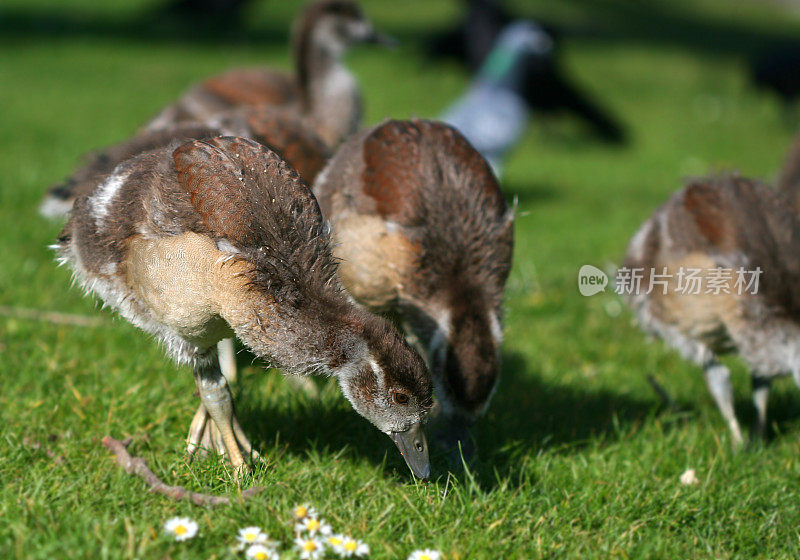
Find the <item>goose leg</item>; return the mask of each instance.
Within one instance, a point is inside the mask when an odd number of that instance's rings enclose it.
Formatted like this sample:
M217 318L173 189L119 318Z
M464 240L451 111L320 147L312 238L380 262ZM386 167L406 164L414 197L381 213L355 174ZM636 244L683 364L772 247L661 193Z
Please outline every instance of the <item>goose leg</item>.
M221 434L217 428L215 423L211 420L208 412L202 403L198 409L192 421L187 438L187 455L191 456L198 454L202 456L206 455L208 451L214 451L224 455L225 451L225 446Z
M201 403L191 424L187 438L187 455L205 457L208 451L215 451L221 454L225 454L225 447L221 434L209 416L205 406ZM254 460L260 460L261 456L253 447L235 415L232 423L235 436L241 450L245 456L249 456Z
M187 455L192 456L196 453L198 449L208 449L202 445L204 436L207 430L208 418L208 414L204 406L201 404L192 420L187 437Z
M716 361L713 361L704 367L705 378L709 389L723 417L727 422L732 435L734 446L739 447L743 442L741 431L735 415L733 397L733 391L728 368Z
M756 415L753 432L759 439L764 439L766 434L767 418L767 408L771 382L770 378L766 377L753 376L752 380L753 384L753 400L756 410Z
M237 375L237 371L236 356L234 342L233 338L227 338L219 341L217 345L219 363L222 374L224 375L229 384L233 383L236 379Z
M224 446L219 445L222 441L218 431L210 432L212 424L208 422L209 417L205 406L201 403L192 421L187 438L187 455L192 456L201 448L206 452L212 448L224 453ZM237 373L234 343L232 338L220 340L217 345L220 370L225 378L229 385L235 381ZM212 444L212 446L200 444L202 443Z
M239 443L236 438L233 427L234 415L232 398L225 378L222 374L217 362L210 365L202 365L195 368L195 379L202 403L211 419L219 432L220 438L222 444L237 475L249 470L245 463Z

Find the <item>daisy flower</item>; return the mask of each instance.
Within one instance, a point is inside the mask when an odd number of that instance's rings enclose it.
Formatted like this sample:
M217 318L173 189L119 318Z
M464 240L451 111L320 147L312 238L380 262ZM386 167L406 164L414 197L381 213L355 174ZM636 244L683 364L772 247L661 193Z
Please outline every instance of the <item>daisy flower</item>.
M295 532L300 533L306 532L313 537L318 534L326 536L331 534L332 530L330 525L326 523L324 519L319 519L315 517L306 517L295 525Z
M339 554L344 557L355 557L362 558L368 556L370 552L369 546L365 543L361 541L348 536L344 538L344 542L342 546L343 552Z
M309 536L310 537L299 537L294 541L296 548L300 553L300 558L303 560L319 560L324 554L324 546L323 542L313 537Z
M340 534L335 534L326 538L326 543L336 554L342 555L344 550L345 536Z
M279 560L279 556L277 552L268 548L262 544L255 544L250 546L247 549L245 554L247 559L252 560Z
M316 518L317 514L316 510L306 504L302 504L295 507L293 512L294 516L297 521L301 521L309 517Z
M427 549L423 550L418 550L413 552L409 555L408 560L441 560L441 552L434 550Z
M166 521L164 525L164 531L168 534L174 537L175 541L184 541L193 538L198 533L198 524L194 521L188 518L175 517Z
M243 550L247 547L255 544L266 545L270 544L267 534L262 531L260 527L255 526L251 526L239 530L237 537L239 544L238 550Z

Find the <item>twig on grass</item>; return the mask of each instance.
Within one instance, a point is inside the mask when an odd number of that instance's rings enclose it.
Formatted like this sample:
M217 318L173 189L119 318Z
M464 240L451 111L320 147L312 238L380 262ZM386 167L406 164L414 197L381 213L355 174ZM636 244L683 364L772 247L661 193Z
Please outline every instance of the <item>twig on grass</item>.
M109 436L105 436L102 441L103 445L115 455L116 463L128 473L142 478L147 484L152 492L161 494L175 500L188 500L199 506L211 506L228 505L231 501L229 497L204 494L190 491L180 486L171 486L166 484L151 471L143 458L131 456L127 449L131 442L131 438L119 441ZM266 489L261 486L250 488L242 492L241 499L246 500Z
M37 321L42 321L57 324L63 324L84 327L100 327L108 324L104 318L83 315L62 313L35 309L6 306L0 306L0 316L4 316Z

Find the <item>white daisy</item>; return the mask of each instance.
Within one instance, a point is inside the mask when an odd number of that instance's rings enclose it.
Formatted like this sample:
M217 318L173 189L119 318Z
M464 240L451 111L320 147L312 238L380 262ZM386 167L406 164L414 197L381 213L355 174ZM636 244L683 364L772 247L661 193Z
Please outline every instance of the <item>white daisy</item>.
M295 531L298 533L307 533L313 537L319 535L327 536L333 533L330 525L326 523L324 519L320 519L308 516L295 525Z
M239 550L243 550L251 545L258 544L267 546L269 543L267 534L262 531L260 527L252 526L240 529L237 536L237 540L239 543Z
M300 553L300 558L303 560L317 560L323 557L325 551L323 542L313 537L298 537L295 541L295 547Z
M441 560L441 552L434 550L427 549L423 550L418 550L413 552L409 555L408 560Z
M325 543L336 553L339 555L343 555L343 548L346 537L341 534L335 534L329 536L325 539Z
M294 516L297 521L301 521L308 517L317 518L317 513L315 509L306 504L302 504L296 506L293 511Z
M262 544L255 544L248 547L245 554L247 559L252 560L279 560L279 556L277 552Z
M355 557L362 558L368 556L370 552L369 546L365 543L361 541L348 536L344 540L342 547L343 551L341 554L344 557Z
M194 521L188 518L175 517L166 521L164 525L164 531L168 534L174 537L175 541L184 541L193 538L198 533L198 524Z

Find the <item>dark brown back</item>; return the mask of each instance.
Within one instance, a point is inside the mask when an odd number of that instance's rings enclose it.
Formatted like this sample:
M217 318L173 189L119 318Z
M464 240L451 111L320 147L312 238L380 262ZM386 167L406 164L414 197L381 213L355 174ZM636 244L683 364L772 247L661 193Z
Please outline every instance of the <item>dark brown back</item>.
M308 184L312 184L318 174L332 155L331 150L308 123L298 116L284 111L277 111L269 107L259 107L246 110L246 116L249 127L255 139L268 146L298 171L300 175Z
M215 237L228 239L256 268L253 283L272 293L281 292L284 298L295 298L299 290L335 284L336 267L331 255L326 228L316 199L299 175L275 153L254 141L235 137L218 137L202 141L194 141L177 148L173 155L178 182L189 194L192 205Z
M204 80L200 87L205 91L215 96L217 103L225 105L230 108L243 105L250 106L261 104L266 104L278 106L291 103L297 99L299 92L293 78L268 69L259 68L239 68L231 70Z
M377 212L385 219L399 224L412 231L424 250L418 268L421 276L414 280L425 291L436 291L443 279L452 279L454 289L462 289L467 284L494 288L492 295L497 305L502 298L502 288L510 269L513 238L512 216L495 178L486 162L461 134L446 124L430 121L390 121L375 128L366 138L363 144L364 169L362 173L363 192L375 202Z

